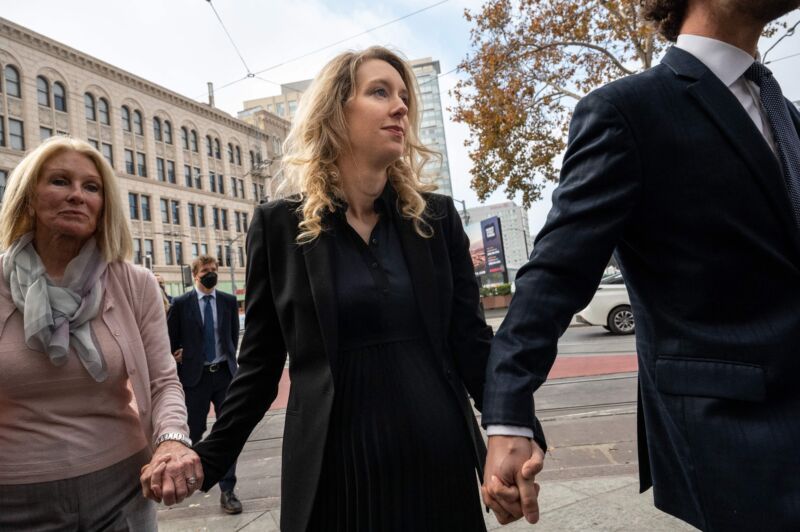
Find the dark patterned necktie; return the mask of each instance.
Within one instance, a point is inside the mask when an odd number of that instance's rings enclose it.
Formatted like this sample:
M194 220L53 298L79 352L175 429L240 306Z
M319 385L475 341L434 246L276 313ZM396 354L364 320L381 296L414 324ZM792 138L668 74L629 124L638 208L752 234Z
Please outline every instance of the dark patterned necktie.
M797 224L800 225L800 138L791 117L788 105L777 82L769 69L759 62L754 62L744 74L745 78L757 84L760 88L760 99L769 121L776 145L776 149L783 171L784 177Z
M202 299L204 300L204 323L203 332L204 346L203 348L206 361L213 362L216 357L216 344L214 330L213 311L211 306L213 301L212 295L204 295Z

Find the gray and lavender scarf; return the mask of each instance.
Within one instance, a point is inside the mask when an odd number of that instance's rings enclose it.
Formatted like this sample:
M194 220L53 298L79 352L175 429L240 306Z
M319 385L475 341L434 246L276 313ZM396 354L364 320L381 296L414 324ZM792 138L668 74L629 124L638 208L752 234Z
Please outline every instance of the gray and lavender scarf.
M17 309L22 313L26 343L29 348L47 353L53 366L65 365L70 346L74 348L82 364L95 381L102 382L108 375L106 363L91 330L91 321L98 313L104 291L103 277L107 264L92 238L85 243L76 257L67 265L60 285L55 285L46 274L44 267L32 243L33 233L27 233L14 242L3 256L3 274L10 287L12 298Z

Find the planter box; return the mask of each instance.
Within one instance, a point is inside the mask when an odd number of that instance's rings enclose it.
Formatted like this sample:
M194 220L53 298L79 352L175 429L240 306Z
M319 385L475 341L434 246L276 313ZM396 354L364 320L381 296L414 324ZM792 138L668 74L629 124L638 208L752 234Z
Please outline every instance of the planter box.
M509 295L491 296L485 296L481 298L483 305L485 310L501 308L507 308L509 305L512 297L509 293Z

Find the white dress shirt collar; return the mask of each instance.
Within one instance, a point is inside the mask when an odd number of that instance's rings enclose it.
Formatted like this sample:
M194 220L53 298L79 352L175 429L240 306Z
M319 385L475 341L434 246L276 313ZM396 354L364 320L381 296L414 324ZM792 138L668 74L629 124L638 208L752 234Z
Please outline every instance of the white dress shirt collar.
M711 38L687 34L680 34L675 45L681 49L692 54L716 75L725 85L729 87L740 78L755 60L753 56L736 46Z
M210 295L215 302L216 298L216 293L215 289L211 289L213 290L208 294L205 294L195 287L195 291L197 295L198 299L198 300L202 302L204 296L206 295Z

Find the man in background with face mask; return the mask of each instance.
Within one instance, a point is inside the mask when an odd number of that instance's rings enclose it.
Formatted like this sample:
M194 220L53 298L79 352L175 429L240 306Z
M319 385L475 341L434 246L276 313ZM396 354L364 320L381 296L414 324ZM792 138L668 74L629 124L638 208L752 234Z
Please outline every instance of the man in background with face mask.
M167 318L171 347L178 366L178 373L185 393L191 439L193 443L200 441L205 430L210 404L213 402L216 414L220 411L229 385L237 369L236 354L239 332L238 308L235 296L216 290L217 278L217 262L213 257L202 255L192 261L192 272L195 285L194 289L174 299ZM221 493L221 507L227 514L240 514L243 508L234 491L236 481L235 464L219 482Z

